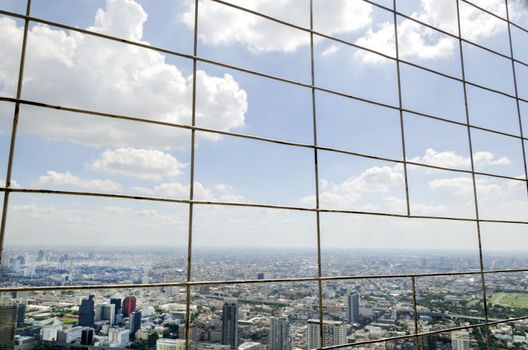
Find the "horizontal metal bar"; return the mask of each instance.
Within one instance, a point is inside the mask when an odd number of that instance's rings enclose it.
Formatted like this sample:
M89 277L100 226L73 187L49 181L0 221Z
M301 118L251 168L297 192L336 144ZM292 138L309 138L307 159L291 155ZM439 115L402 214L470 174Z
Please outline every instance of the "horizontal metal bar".
M210 280L182 281L141 284L129 284L85 285L59 285L55 286L51 285L43 286L22 286L0 287L0 293L6 292L35 291L74 290L90 290L113 289L133 289L150 288L198 286L244 285L251 284L295 283L310 282L345 281L360 280L387 279L424 278L474 275L489 274L499 274L528 273L528 268L524 269L511 269L482 271L462 271L430 273L394 274L372 275L327 276L315 277L297 277L266 279L220 280Z
M189 204L219 206L243 207L269 209L288 210L317 212L328 213L351 214L414 219L448 220L453 221L476 222L498 223L511 224L528 224L528 221L506 220L482 219L442 216L413 215L378 212L371 212L354 210L317 208L309 207L290 206L244 202L211 201L180 199L176 199L160 197L143 196L95 192L72 191L62 190L41 189L19 188L12 188L0 187L0 192L27 193L39 194L79 196L119 199L125 199L182 204Z
M85 109L65 107L61 106L26 100L4 97L0 97L0 101L12 102L45 108L69 112L122 120L184 129L210 133L272 143L290 146L314 149L344 154L381 161L391 162L399 164L405 164L434 169L461 173L472 174L471 170L456 168L452 168L411 161L404 162L403 160L396 159L378 156L336 148L296 142L282 140L253 135L220 130L182 124L165 122L156 120L109 113L99 112ZM479 175L516 181L526 181L526 179L510 176L484 172L473 172L477 175ZM468 126L466 124L432 116L423 116L447 122L462 126ZM410 110L403 110L412 115L422 116L422 115ZM518 136L506 134L505 136L522 139ZM492 130L476 127L476 129L493 132Z
M223 130L207 128L176 123L165 122L144 117L136 117L112 113L52 104L43 102L24 99L17 99L12 97L0 96L0 101L16 103L69 112L79 113L124 120L154 124L165 126L183 128L187 129L240 137L251 138L279 143L304 147L313 147L313 144L308 144L268 138L254 135L237 133ZM492 133L522 140L528 142L528 137L524 137L517 135L462 122L417 111L405 108L401 108L402 112L408 113L413 116L419 116L464 127L468 126L472 128ZM398 107L387 105L381 105L374 101L360 98L354 96L341 94L327 89L320 89L318 90L332 94L336 94L363 102L373 104L392 109L398 110ZM355 155L369 157L376 159L390 161L400 161L394 159L374 156L328 147L324 149L340 152L345 152Z

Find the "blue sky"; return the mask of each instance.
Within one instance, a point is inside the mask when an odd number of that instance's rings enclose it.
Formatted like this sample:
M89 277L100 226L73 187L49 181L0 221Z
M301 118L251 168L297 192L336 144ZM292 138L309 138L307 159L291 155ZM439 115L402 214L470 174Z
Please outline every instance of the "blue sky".
M141 195L188 199L191 134L189 130L107 119L23 105L20 116L13 171L14 186ZM191 124L192 64L190 60L33 23L28 39L22 98L47 103L129 115L187 125ZM82 243L87 235L103 245L120 245L125 239L132 245L186 244L187 205L20 194L11 195L6 243ZM315 207L314 150L203 132L196 132L195 199ZM307 144L313 143L311 89L201 62L197 63L197 126ZM311 80L309 34L208 0L200 2L198 56L308 84ZM132 0L34 2L31 15L188 54L192 53L194 11L192 1L136 2ZM318 154L321 208L406 214L404 175L402 164L321 150ZM399 111L317 90L315 95L318 145L398 161L403 159ZM315 213L201 206L195 217L197 245L253 245L277 247L314 247ZM378 218L375 224L362 217L326 214L321 224L325 245L372 249L374 240L381 248L442 249L476 250L476 224L444 226L433 220L419 226L407 220L383 230L394 219ZM395 106L399 105L396 61L316 35L314 39L315 82L319 87ZM314 0L314 26L315 30L395 57L393 13L360 1ZM470 171L470 156L466 127L405 112L403 116L407 161ZM411 214L475 218L471 175L408 165ZM465 103L462 83L401 63L402 103L405 109L465 123ZM458 40L399 16L397 20L400 57L406 60L461 79ZM475 170L526 180L520 139L471 129ZM481 219L528 220L528 199L525 182L479 175L476 179ZM468 85L467 90L470 123L519 136L520 130L515 99ZM465 71L467 80L514 95L511 61L464 42ZM507 27L503 21L461 2L462 34L465 39L509 55ZM10 97L15 95L23 22L0 15L0 54L8 59L0 61L0 95ZM457 34L455 1L399 1L398 11L451 33ZM309 1L284 0L280 1L232 1L300 26L309 27ZM487 232L484 247L500 246L492 243L507 241L499 249L519 250L518 240L528 243L518 232L524 225L502 224L500 237ZM0 168L5 175L13 105L0 102ZM514 57L528 62L527 33L512 29ZM520 96L528 100L528 67L516 64ZM527 26L528 15L520 2L512 1L510 10L513 21ZM497 0L475 2L500 16L505 16L503 1ZM24 11L19 1L4 1L0 8L16 12ZM528 135L528 104L520 102L523 121ZM406 239L411 235L423 235L423 239ZM378 1L390 7L393 1Z

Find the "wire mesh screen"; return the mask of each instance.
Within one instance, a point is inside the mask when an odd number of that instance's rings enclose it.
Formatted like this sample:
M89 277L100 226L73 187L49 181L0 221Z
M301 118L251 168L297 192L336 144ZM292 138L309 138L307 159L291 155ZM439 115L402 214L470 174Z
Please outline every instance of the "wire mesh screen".
M186 0L164 3L111 0L104 2L29 1L0 3L0 131L3 204L0 230L1 296L0 317L12 332L3 342L11 346L25 339L34 346L71 345L169 349L224 349L235 348L285 350L296 348L440 349L499 348L507 343L527 347L528 286L528 184L525 130L528 122L528 14L525 1L408 1L312 0L258 1ZM21 338L30 327L42 329L39 337Z

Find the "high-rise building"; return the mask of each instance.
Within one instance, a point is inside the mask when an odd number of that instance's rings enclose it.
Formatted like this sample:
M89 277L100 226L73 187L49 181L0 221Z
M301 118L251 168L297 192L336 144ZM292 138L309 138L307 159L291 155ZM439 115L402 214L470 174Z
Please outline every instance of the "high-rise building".
M284 317L272 317L270 323L270 337L269 344L271 350L291 350L290 326L288 318Z
M26 304L23 303L19 303L18 305L17 318L17 324L20 325L24 323L25 317L26 308Z
M95 320L98 321L109 321L110 326L115 324L115 305L113 304L98 304L100 305L96 305L95 316Z
M451 332L451 334L452 350L469 350L469 331L465 331L461 330L463 331L457 331Z
M84 328L81 332L81 345L93 345L94 343L94 329L90 328Z
M222 319L222 326L221 343L224 345L228 345L232 348L237 348L238 344L238 300L235 298L227 298L224 299Z
M335 321L323 320L323 346L327 346L340 345L347 344L347 326L341 322ZM312 349L320 347L320 332L319 328L320 324L318 319L312 319L308 320L307 339L307 343L308 349Z
M133 312L132 312L130 316L130 324L129 322L130 335L131 339L135 339L136 332L141 328L141 318L142 316L141 311L137 310Z
M115 315L121 314L121 302L122 302L121 298L111 298L109 303L115 305Z
M86 326L90 327L94 326L95 317L94 304L94 295L90 294L87 299L83 299L79 308L79 326Z
M347 297L347 321L349 324L358 323L359 321L359 294L357 293L349 293Z
M123 317L129 317L132 312L136 310L136 298L133 296L128 296L124 298L122 305L122 313Z
M14 349L15 343L15 333L17 318L17 305L13 304L9 305L0 305L0 350L10 350Z

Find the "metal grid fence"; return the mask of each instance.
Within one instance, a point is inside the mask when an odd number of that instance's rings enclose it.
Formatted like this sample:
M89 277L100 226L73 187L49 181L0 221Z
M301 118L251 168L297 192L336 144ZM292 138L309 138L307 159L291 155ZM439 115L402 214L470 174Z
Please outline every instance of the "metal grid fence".
M457 12L457 31L456 35L398 11L395 0L392 9L369 0L360 0L393 14L396 57L314 30L313 0L310 0L310 24L309 28L290 23L262 13L220 0L207 0L304 32L310 34L310 52L311 82L306 83L240 67L199 56L198 49L198 18L200 0L194 0L194 31L192 55L121 38L31 16L31 0L27 0L25 15L0 9L0 15L24 20L24 30L15 98L0 95L0 101L15 104L5 186L0 188L3 195L2 219L0 229L0 258L3 251L10 193L32 193L122 199L186 204L189 208L189 215L186 282L138 284L0 287L0 292L27 291L84 290L173 287L186 287L186 313L190 315L191 287L206 285L226 285L301 282L317 282L318 286L321 349L341 348L403 339L414 338L418 349L420 337L457 330L485 327L489 338L488 327L497 324L528 319L528 315L504 320L493 320L489 319L486 291L486 276L490 274L528 272L528 268L486 270L484 266L480 230L480 223L516 224L527 225L528 221L516 220L481 219L479 215L476 175L512 180L524 183L528 194L528 178L526 153L524 141L528 141L523 132L520 102L528 103L526 99L519 96L516 69L517 64L528 68L528 63L515 58L512 43L512 26L528 34L528 30L510 20L508 0L505 0L506 18L502 17L466 0L455 0ZM78 191L24 188L12 187L12 172L19 114L21 105L28 105L46 109L85 114L94 118L109 118L189 130L191 134L190 189L188 199ZM159 52L165 54L189 59L193 62L192 109L192 125L171 123L143 118L48 103L41 101L22 99L22 95L26 48L30 23L49 25L66 30ZM198 281L191 279L193 223L193 209L195 205L233 206L314 212L316 216L318 272L317 277L246 280ZM337 213L395 217L418 219L466 221L475 223L478 237L480 270L433 273L326 276L321 273L321 242L320 213ZM315 175L315 207L307 207L252 203L195 200L194 192L196 131L313 150ZM199 62L226 68L256 76L302 87L311 90L313 133L313 143L300 143L234 132L201 127L196 125L196 70ZM391 278L410 278L412 283L415 334L342 345L323 346L323 281L350 280L386 279ZM320 206L318 151L326 151L401 164L404 170L406 205L406 214L325 208ZM399 111L403 159L394 159L318 145L317 137L316 92L323 92ZM314 37L323 38L386 58L397 63L398 105L391 105L318 86L315 78ZM481 277L485 322L429 332L419 332L416 296L416 279L420 277L457 276L476 275ZM408 165L471 175L476 218L468 218L434 215L416 215L411 212L409 196L407 169ZM457 169L407 160L404 127L404 113L411 113L420 117L466 127L471 165L470 170ZM465 111L465 122L456 121L439 116L405 108L402 103L402 94L400 69L401 63L463 84ZM412 21L458 41L462 77L453 76L400 58L397 17ZM472 130L480 130L518 140L521 144L524 169L524 178L475 171L472 141ZM467 91L468 85L516 100L519 128L519 135L470 124ZM511 61L515 94L511 94L466 80L463 43L478 48ZM508 24L509 55L497 51L464 38L461 33L460 2L470 6ZM190 341L190 317L186 317L187 348Z

